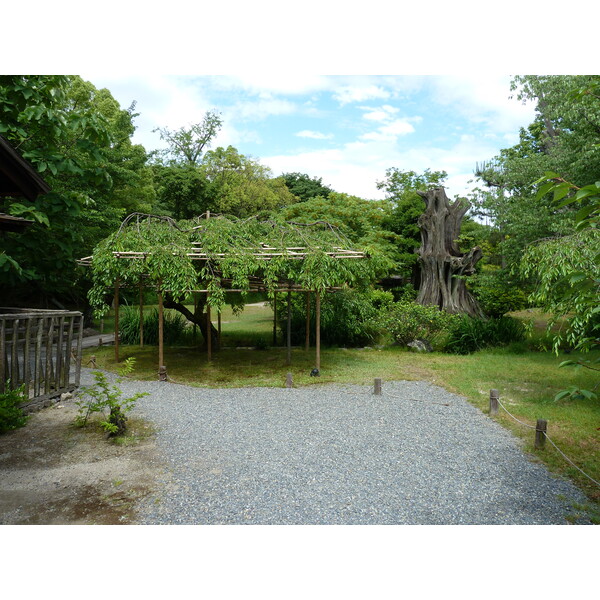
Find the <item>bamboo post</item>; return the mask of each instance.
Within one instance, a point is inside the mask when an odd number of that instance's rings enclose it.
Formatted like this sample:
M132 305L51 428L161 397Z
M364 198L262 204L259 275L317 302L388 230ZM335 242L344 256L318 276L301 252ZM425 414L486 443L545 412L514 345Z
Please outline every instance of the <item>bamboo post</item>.
M207 298L206 305L206 317L207 321L206 326L207 332L206 336L207 348L208 361L210 362L212 359L212 343L211 320L211 312L209 302L209 294L207 291L206 298Z
M139 291L139 329L140 343L140 347L144 346L143 332L144 316L144 309L143 288L140 280Z
M164 316L163 295L161 287L163 282L159 280L159 285L157 293L158 301L158 332L159 354L159 367L164 365L164 330L163 326L164 324Z
M65 317L63 316L59 318L57 346L57 353L56 376L56 388L58 389L62 386L64 365L65 363L63 352L64 332L63 334Z
M308 351L310 346L310 303L311 305L310 296L310 292L306 292L306 316L305 339L305 351Z
M0 323L0 393L5 393L6 377L6 357L5 353L6 347L6 320L1 318Z
M544 449L545 445L545 441L547 428L547 421L543 419L538 419L536 424L535 437L535 449Z
M493 389L491 390L490 391L490 397L489 401L490 403L489 405L490 415L496 415L498 412L498 406L499 394L498 390L494 389Z
M34 373L34 396L39 396L41 391L42 369L42 359L41 361L43 338L43 330L45 319L41 317L37 319L37 331L35 352Z
M198 300L197 293L193 292L192 291L192 295L194 303L194 316L196 315L197 309ZM193 338L195 344L197 337L197 326L195 322L194 321L193 330Z
M52 351L53 339L54 321L54 317L51 317L48 319L49 323L46 342L46 349L45 366L46 364L44 383L44 393L47 394L50 392L50 388L52 368Z
M219 308L217 319L218 317L218 344L219 350L221 347L221 311Z
M31 373L30 357L31 335L31 325L33 320L30 316L27 320L25 335L24 357L23 374L23 381L25 386L24 393L26 399L29 399L29 393ZM67 359L67 365L68 363L68 357Z
M291 365L291 291L288 291L287 296L287 325L286 329L287 353L287 365Z
M273 346L275 347L277 344L277 292L273 292L273 304L274 308L273 327Z
M321 336L320 327L321 310L320 297L320 292L316 291L315 305L316 321L316 331L315 335L316 353L316 367L320 372L320 361L321 357L320 348L320 340Z
M65 358L65 372L64 376L63 387L67 387L70 382L70 365L71 358L73 354L73 336L75 316L71 316L69 319L69 326L67 336Z
M77 345L75 382L75 386L79 388L80 382L81 369L82 359L82 343L83 339L84 319L83 315L79 317L79 328L77 341Z
M115 360L118 364L119 360L119 278L117 277L115 284L114 304L115 310L115 323L114 334L115 356Z
M19 370L18 366L19 361L18 356L18 333L19 319L15 319L13 322L12 338L11 357L11 388L14 389L19 386Z

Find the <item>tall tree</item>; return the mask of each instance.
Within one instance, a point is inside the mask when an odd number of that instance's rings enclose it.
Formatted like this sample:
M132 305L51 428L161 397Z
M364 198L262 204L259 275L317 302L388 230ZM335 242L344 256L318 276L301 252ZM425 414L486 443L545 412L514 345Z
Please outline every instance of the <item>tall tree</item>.
M219 147L206 153L201 168L201 173L208 179L210 200L209 206L211 211L241 217L245 217L274 210L296 202L295 196L290 192L282 178L273 178L271 170L253 158L240 154L238 150L231 145L226 148Z
M168 163L172 162L197 166L202 162L203 154L222 127L222 118L217 111L212 110L205 113L203 120L199 123L193 124L188 127L183 127L173 131L166 127L154 129L160 134L161 139L168 143L168 147L163 150L156 151L156 155Z
M318 196L326 197L334 190L328 186L322 184L322 178L311 177L307 174L293 172L291 173L284 173L282 177L286 185L291 192L302 201L305 201Z

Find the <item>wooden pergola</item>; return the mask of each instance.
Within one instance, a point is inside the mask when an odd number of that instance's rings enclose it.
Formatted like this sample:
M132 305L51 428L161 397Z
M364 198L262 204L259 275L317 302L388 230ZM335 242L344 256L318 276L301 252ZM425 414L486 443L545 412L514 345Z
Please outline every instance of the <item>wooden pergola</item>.
M277 305L276 300L278 294L286 292L288 301L286 337L287 357L287 364L291 364L291 294L300 292L306 295L306 316L305 351L310 348L310 316L311 294L315 295L315 366L319 371L321 367L321 340L320 329L322 292L342 289L341 287L329 286L324 290L310 289L293 281L281 279L274 284L269 285L260 277L249 277L248 287L244 289L233 287L233 282L219 273L220 289L225 292L272 292L274 297L273 346L276 344ZM258 260L269 261L275 258L297 261L303 261L308 256L308 248L303 246L281 247L264 244L260 244L255 247L245 247L245 251ZM158 346L159 378L166 380L166 368L164 364L164 304L163 291L157 288L158 308ZM216 258L225 259L232 255L225 253L210 253L205 251L200 242L192 242L185 255L192 261L210 261ZM118 277L114 283L115 329L115 360L119 362L119 290L133 286L122 285ZM364 252L338 246L333 248L324 254L337 260L355 260L367 258ZM120 260L138 260L145 261L152 252L124 251L113 251L113 256ZM206 340L208 360L212 359L211 308L207 301L206 306L206 321L207 331ZM143 345L143 289L150 286L144 282L142 277L137 287L139 292L140 326L140 345ZM206 294L207 299L211 292L208 288L188 289L191 294ZM89 256L77 261L81 266L91 266L93 257ZM221 314L219 310L217 324L217 333L220 346L221 326ZM210 219L210 212L202 216Z

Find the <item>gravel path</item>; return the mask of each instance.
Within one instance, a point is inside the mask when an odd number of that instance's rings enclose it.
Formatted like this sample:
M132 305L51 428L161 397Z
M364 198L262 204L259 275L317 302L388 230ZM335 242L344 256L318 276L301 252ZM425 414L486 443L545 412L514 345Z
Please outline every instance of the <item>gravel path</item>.
M314 386L298 389L273 388L207 389L155 382L126 382L122 387L128 392L147 391L152 394L139 401L135 411L157 424L157 443L168 466L156 493L139 505L139 524L542 524L564 524L572 503L586 503L583 494L568 482L554 477L542 466L529 461L520 448L518 440L462 398L424 382L384 382L382 396L373 396L371 388L360 386Z

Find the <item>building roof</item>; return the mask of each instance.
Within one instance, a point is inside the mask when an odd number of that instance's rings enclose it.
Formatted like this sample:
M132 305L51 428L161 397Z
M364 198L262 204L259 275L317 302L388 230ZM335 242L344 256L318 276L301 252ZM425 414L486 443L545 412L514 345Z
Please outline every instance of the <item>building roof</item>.
M23 197L31 201L35 200L40 194L48 193L51 189L30 164L10 145L6 139L0 136L0 197ZM34 221L6 214L0 212L0 231L21 232Z
M31 201L35 200L41 194L48 193L51 189L48 185L29 163L10 145L6 139L0 136L0 196L23 197Z

